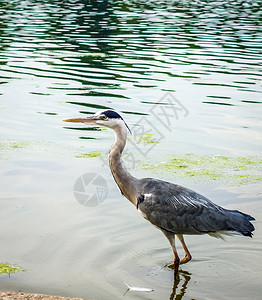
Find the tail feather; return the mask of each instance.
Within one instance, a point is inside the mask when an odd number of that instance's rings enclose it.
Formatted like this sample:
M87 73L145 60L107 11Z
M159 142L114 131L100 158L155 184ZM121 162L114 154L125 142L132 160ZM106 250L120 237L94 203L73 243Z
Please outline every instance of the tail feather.
M253 235L253 233L252 233L255 229L253 225L250 221L254 221L256 219L251 216L247 214L241 212L237 210L228 210L228 211L231 215L230 221L228 224L231 228L231 230L241 233L243 236L247 236L252 237Z
M246 220L251 221L255 221L255 218L250 215L244 213L237 210L230 210L230 212L238 214L240 214L245 217Z

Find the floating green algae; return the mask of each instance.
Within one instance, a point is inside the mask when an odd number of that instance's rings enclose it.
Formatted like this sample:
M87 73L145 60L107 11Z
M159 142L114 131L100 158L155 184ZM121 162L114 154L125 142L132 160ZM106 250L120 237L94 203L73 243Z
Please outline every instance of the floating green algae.
M141 136L141 142L146 143L158 143L157 139L155 138L153 134L147 133L149 134L145 134Z
M154 134L149 133L145 134L136 134L134 137L132 136L128 139L136 143L137 144L150 144L159 143L159 141L155 138Z
M6 159L9 155L11 153L17 153L19 149L20 150L24 149L31 144L27 141L20 141L16 142L10 141L0 141L0 159Z
M262 158L254 157L230 157L215 155L217 156L202 156L189 153L182 156L171 157L165 162L158 163L153 165L143 163L142 168L147 169L153 169L161 171L174 172L177 176L186 177L193 177L196 179L202 179L226 181L238 184L244 184L262 181Z
M0 263L0 274L1 274L5 273L10 275L11 273L15 273L21 271L25 271L20 267L16 267L11 265L7 263Z
M97 157L101 156L101 153L99 152L93 152L89 153L85 153L78 155L75 156L78 158L86 158Z
M20 149L24 148L30 144L30 142L26 141L23 141L19 142L0 142L0 150L5 150L16 149Z

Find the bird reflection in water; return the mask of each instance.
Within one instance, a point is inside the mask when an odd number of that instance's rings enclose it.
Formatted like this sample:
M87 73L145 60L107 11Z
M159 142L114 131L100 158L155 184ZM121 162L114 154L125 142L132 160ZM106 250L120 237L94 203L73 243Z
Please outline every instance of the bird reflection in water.
M183 298L186 293L187 286L191 278L191 273L181 270L179 272L175 272L174 270L174 281L173 285L172 292L169 299L172 300L179 300ZM183 281L182 285L179 290L180 283Z

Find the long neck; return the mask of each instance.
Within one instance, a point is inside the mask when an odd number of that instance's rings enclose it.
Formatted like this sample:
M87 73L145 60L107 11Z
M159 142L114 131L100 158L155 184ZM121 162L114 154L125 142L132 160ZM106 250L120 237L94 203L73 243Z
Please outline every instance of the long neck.
M135 183L136 179L128 172L122 160L121 155L125 146L126 142L127 134L127 130L125 126L118 126L114 128L115 136L115 141L112 147L110 152L109 157L110 168L114 178L122 194L136 206L137 197L136 192L136 187Z

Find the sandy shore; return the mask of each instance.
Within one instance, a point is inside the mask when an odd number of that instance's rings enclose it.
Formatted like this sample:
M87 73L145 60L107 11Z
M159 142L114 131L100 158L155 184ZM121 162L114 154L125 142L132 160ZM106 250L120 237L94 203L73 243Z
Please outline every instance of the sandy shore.
M52 296L39 294L23 293L12 292L6 291L8 292L0 292L0 299L3 300L86 300L82 298L72 298L57 296Z

